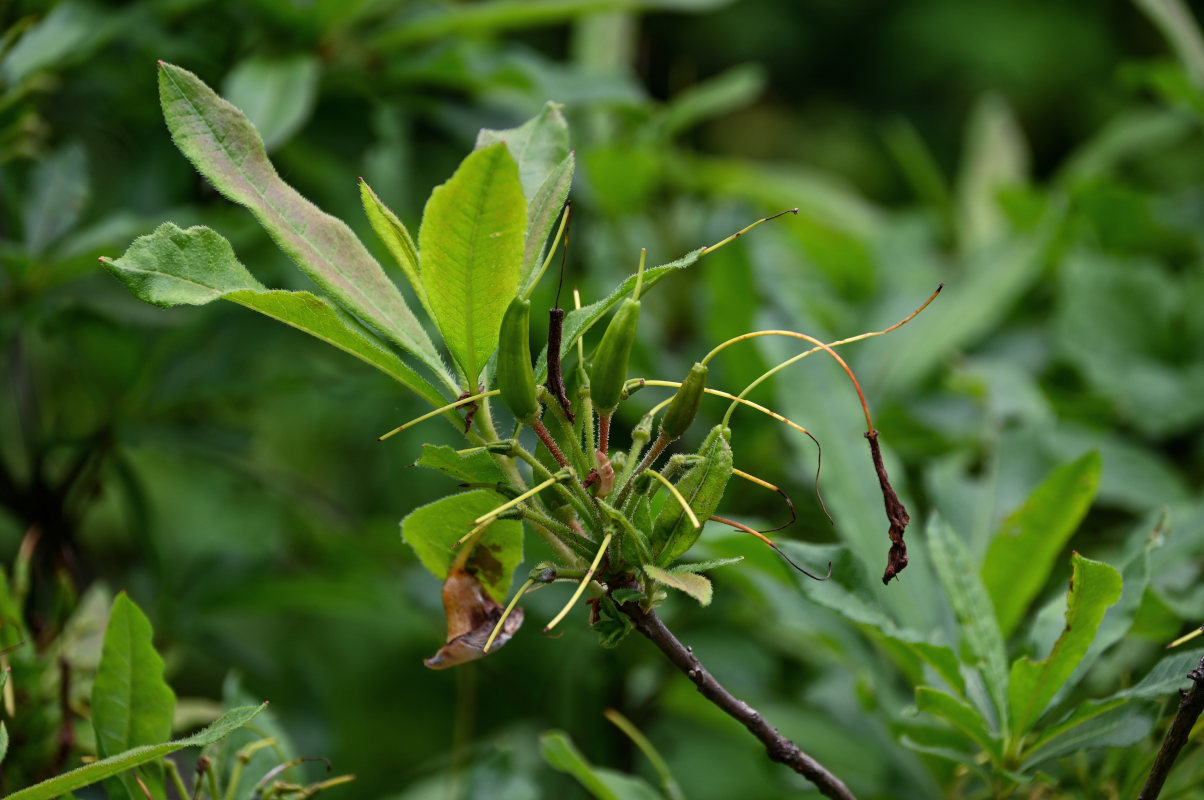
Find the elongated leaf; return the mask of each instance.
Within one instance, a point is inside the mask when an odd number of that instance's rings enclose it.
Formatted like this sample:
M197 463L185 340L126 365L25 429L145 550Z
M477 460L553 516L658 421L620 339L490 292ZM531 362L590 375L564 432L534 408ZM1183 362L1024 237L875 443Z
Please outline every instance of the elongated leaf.
M52 800L67 793L191 746L205 746L218 741L249 722L266 707L265 703L259 706L246 706L229 711L207 728L191 736L165 743L140 747L97 761L9 795L5 800Z
M480 372L497 346L499 328L504 310L516 294L522 262L526 219L524 199L515 164L504 144L499 143L471 153L448 182L436 187L426 205L419 234L420 276L439 330L473 390Z
M340 220L325 213L280 179L266 154L258 133L239 110L218 96L195 75L179 67L161 62L159 72L160 97L167 125L178 148L221 193L250 210L277 243L313 281L346 307L410 352L449 383L454 384L427 333L406 305L402 296L348 226Z
M41 255L75 225L87 202L89 193L86 151L77 143L72 143L40 162L35 169L30 193L24 208L25 246L31 254Z
M538 115L515 129L483 129L479 132L475 147L481 149L504 142L517 166L524 196L533 200L554 169L569 156L569 133L567 124L561 112L563 105L548 101Z
M151 625L145 616L124 592L114 599L105 635L102 655L92 689L91 706L98 753L103 758L111 757L136 747L159 744L170 738L176 697L163 678L164 662L154 648ZM163 793L164 784L162 764L152 762L140 775L156 797ZM130 798L142 795L131 773L119 776Z
M425 568L440 579L445 579L459 551L452 546L473 528L473 521L506 501L500 494L486 490L475 490L446 497L414 510L401 521L402 537L414 550ZM515 520L497 520L483 532L465 566L465 571L477 578L492 597L501 604L505 602L513 572L522 560L523 542L521 523Z
M563 327L561 353L562 358L575 346L575 342L624 297L633 291L636 283L636 275L631 275L619 284L607 298L567 313ZM674 261L646 270L641 291L645 292L675 270L683 269L694 264L705 251L704 247L689 253ZM541 382L546 379L547 367L547 355L545 346L538 359L535 369L536 382Z
M228 241L210 229L199 226L183 230L171 223L164 223L154 233L136 239L123 256L115 260L101 259L106 268L124 282L140 300L163 307L185 304L201 305L220 298L243 305L308 333L372 365L436 406L445 405L445 400L431 385L378 341L374 335L312 293L265 289L238 261Z
M1156 699L1172 695L1176 690L1188 684L1187 672L1196 667L1204 653L1204 649L1198 648L1193 650L1165 656L1136 684L1109 697L1085 702L1076 707L1069 715L1055 724L1044 728L1026 751L1035 754L1043 749L1046 744L1064 735L1069 731L1133 700Z
M933 563L959 624L964 644L971 658L978 663L988 693L998 715L998 724L1005 737L1010 729L1008 721L1008 677L1005 645L991 601L966 548L959 536L938 516L933 514L927 527L928 542Z
M528 225L525 243L519 293L526 294L536 279L547 249L548 239L564 205L570 189L575 165L575 157L571 152L548 176L545 182L528 203Z
M1046 583L1058 555L1085 515L1095 496L1098 487L1101 463L1098 453L1092 452L1056 470L1031 494L1022 507L1009 515L991 541L982 566L982 579L995 609L1001 630L1005 638L1013 632L1031 603Z
M1121 574L1109 565L1087 559L1075 553L1072 558L1073 570L1070 589L1067 596L1066 629L1055 644L1049 658L1035 663L1027 657L1019 659L1012 665L1009 684L1009 704L1016 731L1023 734L1038 720L1057 691L1072 673L1092 641L1107 609L1121 597Z
M797 584L804 595L818 604L836 612L854 623L871 627L884 637L899 643L934 669L941 678L963 698L967 692L957 656L949 646L933 641L925 634L910 628L900 627L881 606L878 596L868 589L875 584L861 562L849 548L827 545L817 545L783 540L779 545L791 558L801 564L818 566L831 562L832 572L829 581L821 583L796 573Z
M1024 768L1028 770L1053 758L1095 747L1122 747L1136 744L1147 736L1155 720L1147 710L1134 706L1124 706L1112 709L1081 724L1063 731L1057 736L1046 740L1040 750L1026 757Z
M713 588L709 579L699 574L682 571L668 571L647 563L643 568L648 575L659 583L685 593L696 599L703 606L709 606L713 596Z
M948 694L926 687L918 687L916 691L916 701L918 709L944 717L991 756L993 762L998 763L1002 758L1002 745L1000 740L990 732L986 723L974 708L968 704Z
M478 451L465 455L460 455L450 446L422 445L422 452L419 460L413 465L434 469L445 473L463 482L497 483L503 480L502 472L488 452Z
M427 313L434 319L420 276L419 258L417 248L408 230L400 220L379 198L366 182L361 179L361 198L365 212L373 229L399 265Z
M572 776L597 800L659 800L660 796L651 786L639 779L608 769L596 767L587 760L563 731L548 731L540 735L540 749L545 760L553 767Z
M242 111L261 135L266 151L272 151L285 142L302 127L312 113L316 99L319 77L319 62L312 54L304 53L281 59L254 57L241 61L226 77L223 94L228 101Z

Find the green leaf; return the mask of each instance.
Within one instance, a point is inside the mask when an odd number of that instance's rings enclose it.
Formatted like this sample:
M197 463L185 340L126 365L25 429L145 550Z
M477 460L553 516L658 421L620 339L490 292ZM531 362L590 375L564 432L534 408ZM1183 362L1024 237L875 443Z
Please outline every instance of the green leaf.
M688 470L675 485L703 526L714 512L722 498L733 469L733 456L728 440L731 431L718 424L711 430L699 451L704 460ZM664 568L690 549L701 534L702 528L696 528L685 510L675 498L670 497L655 520L649 542L655 563Z
M424 567L438 578L445 579L452 564L460 552L452 546L474 526L472 521L505 502L505 498L490 490L475 490L446 497L416 509L401 521L403 539L414 549ZM523 540L521 523L515 520L496 520L481 534L464 568L477 579L498 603L505 603L514 570L522 560Z
M1008 722L1008 679L1005 644L990 599L962 539L935 513L930 519L927 530L931 559L959 624L963 642L972 660L978 663L987 691L998 715L998 726L1005 736L1010 729Z
M999 237L1007 228L1006 214L999 201L1001 190L1021 185L1026 181L1029 168L1028 149L1016 119L1006 102L999 95L985 95L976 105L967 133L966 150L958 185L959 220L957 226L964 250L976 249Z
M207 728L191 736L165 743L140 747L92 763L8 795L5 800L52 800L70 792L167 755L189 746L205 746L218 741L249 722L266 707L265 703L259 706L250 706L234 709L224 715Z
M505 145L499 143L470 153L449 181L434 189L425 208L419 234L420 274L431 310L442 335L471 388L475 389L480 371L497 346L500 322L507 305L516 294L522 263L526 222L525 203L515 164Z
M1187 673L1197 666L1204 653L1204 647L1165 656L1135 685L1105 698L1087 701L1079 705L1067 716L1053 725L1044 728L1025 751L1030 754L1037 754L1049 743L1065 735L1071 730L1131 701L1163 698L1171 695L1179 688L1188 683Z
M685 593L696 599L703 606L708 606L712 600L713 588L709 579L696 573L665 570L651 564L646 564L642 567L647 575L659 583Z
M420 458L413 465L438 470L464 482L475 483L497 483L503 481L503 476L497 464L488 452L482 450L462 455L450 446L424 444Z
M571 152L548 176L546 180L528 203L528 223L520 282L519 294L527 295L538 275L547 249L548 239L564 205L571 187L576 158Z
M279 178L267 155L258 133L239 110L218 96L195 75L179 67L161 62L159 72L160 99L167 124L177 147L222 194L249 209L277 243L319 287L412 354L446 380L450 388L454 383L425 330L407 307L402 295L346 224L318 208Z
M1057 691L1072 673L1092 641L1107 609L1120 598L1122 585L1120 572L1109 565L1087 559L1075 553L1072 557L1073 570L1070 589L1067 596L1066 629L1055 644L1049 658L1035 663L1028 657L1017 659L1012 666L1009 685L1009 705L1016 732L1021 734L1028 731L1045 710Z
M575 345L576 340L586 333L596 322L604 316L621 300L633 291L636 283L636 276L633 274L619 284L607 298L567 313L563 327L561 352L562 360ZM683 269L694 264L705 251L704 247L689 253L676 260L645 271L641 292L645 293L654 285L675 270ZM545 381L547 373L547 354L545 346L539 357L534 370L537 382Z
M313 55L306 53L278 59L252 57L239 62L227 76L223 88L224 98L242 111L261 136L266 150L270 152L291 138L305 123L312 113L316 99L319 77L319 63Z
M88 199L89 191L86 152L80 144L74 143L64 147L49 157L40 161L34 171L31 190L24 206L25 245L31 255L41 255L54 245L74 226Z
M0 763L2 763L7 755L9 743L9 736L4 722L0 721Z
M163 678L164 662L154 648L152 627L142 611L123 592L114 599L105 636L101 659L92 688L91 705L98 755L102 758L112 757L136 747L159 744L170 739L176 697ZM153 795L160 796L164 790L162 764L152 763L141 775ZM121 781L131 798L143 795L131 774L121 774Z
M574 777L591 795L599 800L659 800L660 796L653 788L642 780L607 769L595 767L579 751L564 731L548 731L540 735L540 749L545 761L553 767Z
M561 112L563 105L548 101L538 115L517 128L496 130L492 129L481 129L474 149L484 149L498 143L505 143L517 167L524 196L533 202L538 192L558 166L562 164L569 155L569 135L568 126Z
M693 573L697 574L721 567L740 563L744 560L744 556L736 556L738 557L710 559L700 562L677 563L669 571L673 573Z
M1133 745L1142 740L1149 734L1155 720L1148 712L1136 706L1129 705L1110 709L1075 726L1061 730L1057 736L1044 740L1040 750L1026 753L1024 768L1028 770L1050 759L1095 747L1121 747Z
M445 400L430 384L389 350L371 333L321 298L310 293L265 289L237 259L228 241L210 229L200 226L182 230L171 223L164 223L154 233L138 238L120 259L100 259L106 268L124 282L138 299L162 307L184 304L201 305L220 298L243 305L312 335L370 364L417 393L434 406L444 406Z
M365 181L361 180L361 200L366 214L373 229L397 262L427 313L434 320L434 315L430 308L420 274L419 258L417 248L408 230L400 220L380 199Z
M778 546L800 564L817 566L826 563L832 563L832 573L828 581L820 583L795 572L796 582L804 595L818 604L838 613L852 622L871 627L884 637L903 645L906 649L932 667L941 678L962 697L966 691L958 659L950 647L930 640L919 631L899 626L882 607L878 597L868 589L874 585L862 562L849 548L826 545L817 545L791 541L781 541Z
M921 686L916 689L916 701L918 709L944 717L991 756L993 762L998 764L1002 759L1002 745L999 739L991 734L986 723L976 710L966 703L943 692Z
M991 541L981 569L983 581L995 609L1001 631L1005 638L1015 630L1032 601L1045 585L1057 557L1084 517L1094 498L1099 484L1101 461L1098 453L1092 452L1055 470L1029 497L1021 507L1009 515Z
M763 91L767 82L766 71L761 64L746 62L686 88L674 95L665 108L661 120L664 136L673 137L710 119L736 110L753 102Z

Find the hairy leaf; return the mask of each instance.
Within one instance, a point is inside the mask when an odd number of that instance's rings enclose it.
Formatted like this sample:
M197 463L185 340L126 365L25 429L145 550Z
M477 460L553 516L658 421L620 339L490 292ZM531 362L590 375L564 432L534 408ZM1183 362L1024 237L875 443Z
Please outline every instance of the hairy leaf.
M659 583L685 593L696 599L703 606L709 606L713 596L713 588L710 580L703 576L692 572L672 571L665 570L647 563L643 568L647 575Z
M453 563L461 551L452 546L474 526L472 521L505 502L505 498L490 490L475 490L446 497L416 509L401 521L403 539L413 548L425 568L440 579L445 579ZM514 520L496 520L482 533L464 566L465 571L477 578L491 596L500 603L505 602L514 570L522 560L523 540L521 523Z
M98 755L102 758L112 757L136 747L159 744L170 739L176 697L163 678L164 662L154 648L151 625L145 616L124 592L114 599L105 635L102 655L92 688L91 705ZM163 795L164 789L163 765L152 762L139 774L155 796ZM132 774L124 773L119 777L130 798L142 796Z
M505 145L499 143L471 153L447 182L434 189L426 205L419 234L420 275L428 301L441 334L468 381L468 389L475 389L479 374L497 346L501 317L516 293L521 269L526 223L525 204L516 166Z
M250 210L277 243L315 283L346 307L410 352L449 383L454 384L427 333L409 309L400 293L345 222L323 212L277 176L257 132L239 110L218 96L195 75L179 67L161 62L159 72L160 97L166 121L177 147L220 192Z
M500 469L487 451L476 451L463 456L451 447L444 445L433 445L427 444L422 447L421 457L413 466L422 466L440 471L465 482L495 483L504 480Z
M536 280L547 250L548 238L565 203L571 186L576 157L571 153L549 174L547 179L528 203L528 224L519 289L519 294L526 294Z
M5 800L52 800L72 791L94 783L190 746L205 746L218 741L249 722L266 707L266 703L259 706L247 706L229 711L207 728L191 736L169 742L136 748L92 763L8 795ZM138 797L145 797L140 791Z
M321 298L310 293L266 289L238 261L228 241L210 229L199 226L183 230L171 223L164 223L154 232L135 240L123 256L115 260L101 259L106 268L124 282L134 295L146 302L163 307L185 304L201 305L220 298L245 306L312 335L372 365L436 406L444 406L445 400L433 387L385 346L370 332ZM456 425L463 424L449 412Z
M1024 504L1007 518L992 540L982 564L982 578L995 610L1005 639L1015 630L1032 601L1046 583L1056 558L1085 515L1095 496L1098 487L1101 463L1098 453L1091 452L1053 472L1029 497Z
M1108 564L1087 559L1075 553L1072 558L1073 570L1070 589L1067 596L1066 627L1047 659L1035 663L1028 657L1019 659L1012 664L1009 685L1009 705L1016 732L1024 733L1038 720L1058 690L1075 669L1094 637L1107 608L1121 598L1121 574Z
M561 112L563 105L548 101L538 115L515 129L483 129L479 132L475 148L483 149L500 142L505 143L518 168L522 189L525 196L533 201L538 191L546 182L555 168L569 156L569 133L567 124Z
M417 248L408 230L398 217L385 205L367 183L361 179L361 200L366 214L373 229L397 262L427 313L434 319L420 276L419 258Z

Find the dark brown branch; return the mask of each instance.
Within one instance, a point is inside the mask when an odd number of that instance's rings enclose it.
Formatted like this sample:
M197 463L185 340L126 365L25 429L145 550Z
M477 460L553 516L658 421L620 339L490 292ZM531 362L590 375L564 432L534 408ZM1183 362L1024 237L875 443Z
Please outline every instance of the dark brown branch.
M1178 710L1152 766L1146 781L1137 800L1156 800L1179 753L1187 742L1191 731L1204 709L1204 657L1196 667L1186 675L1194 683L1187 691L1181 690Z
M703 696L746 727L765 747L769 759L784 764L813 783L824 796L841 800L857 800L844 783L790 740L771 727L755 709L726 690L701 664L690 648L684 647L654 612L645 612L635 602L618 606L632 621L636 629L655 644L675 666L690 678Z
M888 563L882 579L884 585L889 584L890 580L898 575L908 564L907 548L904 539L904 531L910 520L908 512L899 499L889 479L884 465L878 440L878 431L872 429L865 434L870 446L873 463L879 481L888 520L890 524L889 533L891 544L888 554Z

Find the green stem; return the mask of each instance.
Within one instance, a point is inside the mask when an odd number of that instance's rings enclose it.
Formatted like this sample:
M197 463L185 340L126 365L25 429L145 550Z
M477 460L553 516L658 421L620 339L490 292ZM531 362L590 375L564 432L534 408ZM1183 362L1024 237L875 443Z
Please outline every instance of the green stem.
M582 536L568 526L532 508L524 508L524 517L536 530L557 555L560 558L570 563L584 563L594 556L596 548L594 542Z

